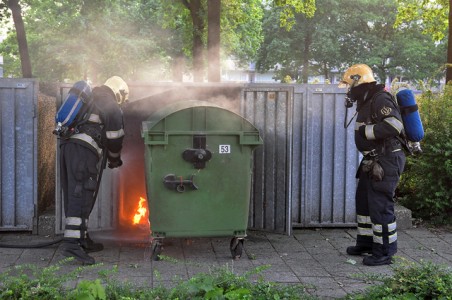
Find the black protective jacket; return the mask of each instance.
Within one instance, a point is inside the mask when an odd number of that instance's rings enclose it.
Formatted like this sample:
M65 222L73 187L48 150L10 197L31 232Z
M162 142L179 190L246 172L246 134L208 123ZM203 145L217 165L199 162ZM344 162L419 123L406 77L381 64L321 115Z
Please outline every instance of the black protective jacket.
M384 91L384 85L367 84L358 96L357 103L357 117L355 127L355 142L357 149L365 155L370 151L374 150L381 154L385 147L390 147L391 144L395 143L397 137L402 134L403 130L402 118L397 105L393 100L390 94Z
M103 86L93 88L93 97L94 107L87 123L79 127L81 132L70 137L71 141L86 146L97 153L100 156L103 150L107 151L107 157L113 159L119 159L124 136L123 114L121 109L117 103L114 95L110 88Z

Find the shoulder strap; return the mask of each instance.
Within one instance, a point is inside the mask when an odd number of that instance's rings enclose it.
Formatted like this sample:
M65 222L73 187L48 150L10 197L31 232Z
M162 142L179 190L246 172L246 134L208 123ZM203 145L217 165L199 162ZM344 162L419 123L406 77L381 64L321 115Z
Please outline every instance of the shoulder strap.
M87 108L86 112L82 115L80 119L77 123L75 127L76 130L78 130L80 126L88 122L90 116L96 106L93 99L88 103L87 104Z

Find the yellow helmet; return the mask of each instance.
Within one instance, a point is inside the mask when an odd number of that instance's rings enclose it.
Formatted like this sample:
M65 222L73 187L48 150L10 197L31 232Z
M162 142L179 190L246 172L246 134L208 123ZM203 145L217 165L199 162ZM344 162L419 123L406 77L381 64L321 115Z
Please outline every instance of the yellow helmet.
M361 84L374 82L376 81L373 75L372 69L368 65L364 64L355 64L348 68L345 72L342 79L339 84L340 89L341 88L349 86L351 87L355 87Z
M118 104L121 104L128 101L129 91L128 85L126 83L121 77L117 76L113 76L108 79L107 80L104 84L104 85L109 87L113 92L115 94L116 100Z

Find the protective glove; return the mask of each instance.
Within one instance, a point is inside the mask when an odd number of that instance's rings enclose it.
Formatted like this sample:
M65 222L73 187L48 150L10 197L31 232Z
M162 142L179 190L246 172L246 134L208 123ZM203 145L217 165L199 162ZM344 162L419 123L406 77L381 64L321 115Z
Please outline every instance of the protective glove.
M382 181L384 176L384 171L377 159L373 160L363 160L362 169L364 172L368 173L369 176L372 180L377 181Z
M108 161L108 167L111 169L117 168L121 166L122 166L123 163L120 157L116 158L109 158Z

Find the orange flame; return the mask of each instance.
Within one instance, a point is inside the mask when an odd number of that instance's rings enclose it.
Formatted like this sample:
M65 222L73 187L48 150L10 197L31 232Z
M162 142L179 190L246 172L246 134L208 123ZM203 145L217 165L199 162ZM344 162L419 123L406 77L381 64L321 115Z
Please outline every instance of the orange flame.
M142 197L140 197L140 200L138 205L137 212L134 216L133 219L133 224L139 224L143 216L144 217L145 217L147 212L147 208L143 205L146 201L146 199Z

